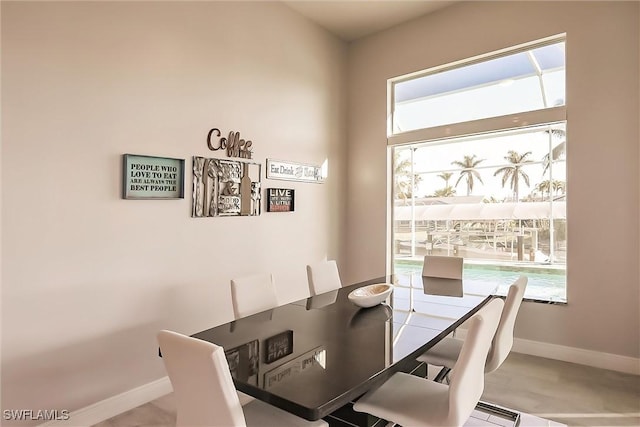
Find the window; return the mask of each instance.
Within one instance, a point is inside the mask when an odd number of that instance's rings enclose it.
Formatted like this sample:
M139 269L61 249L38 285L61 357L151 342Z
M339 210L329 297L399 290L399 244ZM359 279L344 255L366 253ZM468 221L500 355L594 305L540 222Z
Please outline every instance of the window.
M421 286L420 273L424 254L464 256L464 282L485 286L499 285L498 293L505 294L510 284L522 273L530 277L525 298L566 303L566 202L567 193L565 152L567 136L565 106L564 39L555 38L527 46L481 61L428 71L421 75L396 79L390 83L392 123L389 143L393 156L393 272L400 278L400 285L412 286L414 280Z
M564 41L530 49L444 71L429 73L421 77L398 81L394 86L394 95L393 133L438 126L543 109L565 105L565 92Z

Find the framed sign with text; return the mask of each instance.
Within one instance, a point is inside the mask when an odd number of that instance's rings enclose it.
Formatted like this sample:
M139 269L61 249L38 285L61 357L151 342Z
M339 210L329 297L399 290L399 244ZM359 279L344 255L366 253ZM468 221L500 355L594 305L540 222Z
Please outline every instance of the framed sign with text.
M269 188L267 191L267 212L290 212L294 211L295 203L295 190L291 189L275 188Z
M271 159L266 159L266 177L269 179L275 179L308 182L319 183L324 183L324 177L322 173L321 167L312 165Z
M123 199L180 199L184 198L184 160L182 159L148 156L144 155L123 154Z

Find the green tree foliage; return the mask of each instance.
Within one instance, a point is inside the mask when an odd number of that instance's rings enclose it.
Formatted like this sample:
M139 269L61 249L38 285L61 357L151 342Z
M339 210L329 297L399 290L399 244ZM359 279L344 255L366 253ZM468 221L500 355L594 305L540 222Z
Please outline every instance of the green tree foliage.
M454 173L448 172L444 172L436 175L445 181L445 187L437 190L433 193L432 197L450 197L455 196L456 192L454 188L450 186L449 181L452 177Z
M566 132L561 129L552 129L552 130L544 131L552 136L552 138L561 139L561 140L552 150L550 154L546 154L542 159L543 169L542 175L544 176L549 167L552 162L560 159L564 157L566 152Z
M412 183L412 164L411 159L403 155L409 151L396 150L394 153L394 196L395 198L404 200L413 198L415 190L417 190L419 184L422 180L422 176L415 174L413 176L413 186Z

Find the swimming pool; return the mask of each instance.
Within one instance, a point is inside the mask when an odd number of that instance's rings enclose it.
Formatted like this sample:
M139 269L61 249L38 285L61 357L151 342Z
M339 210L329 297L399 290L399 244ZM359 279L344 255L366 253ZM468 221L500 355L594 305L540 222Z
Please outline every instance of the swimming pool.
M540 266L497 265L485 264L474 264L465 262L463 273L463 281L472 283L477 286L485 285L490 288L498 284L498 295L505 295L509 287L520 275L528 276L528 283L524 298L553 302L566 303L566 272L564 268ZM413 283L419 283L423 262L415 260L396 260L394 264L394 272L402 282L408 283L412 278Z

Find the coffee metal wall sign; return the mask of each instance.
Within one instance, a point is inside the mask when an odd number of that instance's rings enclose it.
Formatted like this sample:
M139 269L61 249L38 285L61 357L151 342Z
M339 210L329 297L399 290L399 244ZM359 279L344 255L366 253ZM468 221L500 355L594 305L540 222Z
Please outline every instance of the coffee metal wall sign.
M324 178L320 167L312 165L271 159L266 159L266 177L269 179L276 179L298 181L320 183L324 182Z
M252 141L246 140L240 138L240 132L230 131L227 137L221 137L221 131L217 128L212 128L207 135L207 145L209 149L213 151L222 150L226 150L227 157L235 157L248 159L252 159ZM215 137L219 140L214 141Z

